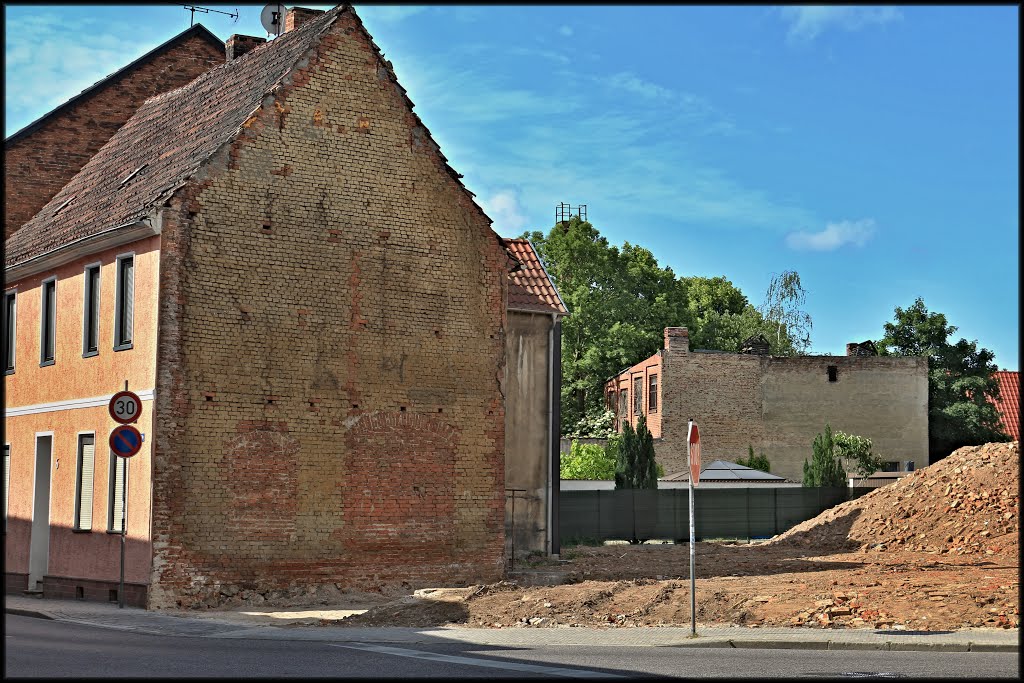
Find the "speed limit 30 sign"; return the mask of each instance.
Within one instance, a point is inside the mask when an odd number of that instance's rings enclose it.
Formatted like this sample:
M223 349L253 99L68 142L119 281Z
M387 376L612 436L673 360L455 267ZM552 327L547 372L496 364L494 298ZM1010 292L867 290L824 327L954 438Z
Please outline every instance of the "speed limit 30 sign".
M121 424L129 424L137 421L141 413L141 401L137 394L129 391L120 391L112 396L108 406L108 410L112 419Z

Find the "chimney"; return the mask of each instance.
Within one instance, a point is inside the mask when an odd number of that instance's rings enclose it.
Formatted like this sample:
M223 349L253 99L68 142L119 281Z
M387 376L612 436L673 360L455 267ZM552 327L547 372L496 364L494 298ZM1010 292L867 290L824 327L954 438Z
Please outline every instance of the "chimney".
M664 347L667 352L672 352L685 353L689 352L689 346L688 329L685 327L666 327L664 330Z
M324 13L324 10L317 10L299 7L294 7L287 10L284 28L285 33L289 32L299 27L303 24L319 15Z
M231 61L237 58L256 47L266 42L265 38L237 34L233 34L227 41L225 45L226 49L226 60Z

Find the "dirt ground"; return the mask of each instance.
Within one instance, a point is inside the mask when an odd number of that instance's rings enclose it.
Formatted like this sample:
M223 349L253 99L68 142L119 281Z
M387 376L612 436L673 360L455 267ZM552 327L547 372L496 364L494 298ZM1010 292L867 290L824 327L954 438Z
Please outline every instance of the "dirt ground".
M966 448L893 484L834 508L768 541L751 543L696 543L696 619L698 626L798 626L835 629L860 627L926 631L981 627L1019 628L1019 445L1015 442ZM336 621L323 620L322 625L349 626L586 627L688 626L690 622L689 545L651 542L637 546L622 543L564 548L560 560L535 560L534 569L564 572L565 583L553 586L522 586L510 581L489 585L421 591L379 599L365 613Z

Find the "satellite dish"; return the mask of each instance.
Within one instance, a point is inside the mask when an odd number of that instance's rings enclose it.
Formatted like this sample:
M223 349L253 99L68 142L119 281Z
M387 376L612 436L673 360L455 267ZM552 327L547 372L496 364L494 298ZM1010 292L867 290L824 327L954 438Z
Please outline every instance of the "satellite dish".
M269 34L280 35L284 29L285 14L287 10L286 6L281 3L270 3L265 6L261 12L260 20L262 25Z

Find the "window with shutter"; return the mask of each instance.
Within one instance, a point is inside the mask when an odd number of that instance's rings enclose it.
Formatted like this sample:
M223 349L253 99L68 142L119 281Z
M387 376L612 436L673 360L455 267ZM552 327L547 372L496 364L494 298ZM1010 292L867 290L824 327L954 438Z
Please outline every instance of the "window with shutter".
M132 349L133 331L134 283L134 261L133 256L124 256L117 259L117 284L115 318L115 350Z
M79 435L78 454L78 464L76 486L76 499L75 530L91 530L92 522L94 464L95 436L91 434L87 435Z
M100 286L100 265L94 265L85 268L84 311L83 338L83 356L93 356L98 354L98 335L100 304L99 294Z
M4 370L5 374L13 374L15 369L15 360L16 338L15 332L16 312L16 292L12 291L5 294L3 317Z
M9 491L10 469L10 445L5 443L4 448L4 532L6 532L6 527L9 505Z
M127 460L110 453L110 492L108 498L108 531L119 533L123 532L122 514L125 486L125 471Z
M55 287L56 281L54 277L42 283L41 330L41 338L40 345L41 355L40 366L52 365L55 361Z

